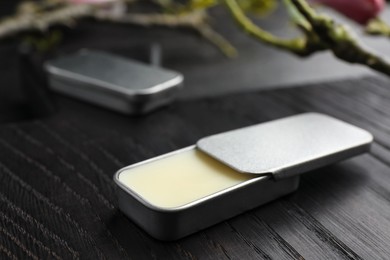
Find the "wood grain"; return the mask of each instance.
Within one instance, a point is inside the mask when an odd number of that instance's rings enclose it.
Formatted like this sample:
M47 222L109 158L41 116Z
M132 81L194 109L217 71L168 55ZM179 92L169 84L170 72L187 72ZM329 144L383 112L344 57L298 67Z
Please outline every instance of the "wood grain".
M65 98L59 98L60 112L52 117L28 122L6 125L0 128L0 258L105 259L386 259L390 257L390 141L390 115L388 82L373 78L365 78L282 90L238 94L206 99L183 101L145 117L127 117ZM161 242L153 239L124 216L117 208L114 185L111 179L114 172L123 166L193 144L201 137L215 133L307 111L316 111L329 114L367 129L375 135L375 143L370 153L305 174L298 191L290 195L175 242Z

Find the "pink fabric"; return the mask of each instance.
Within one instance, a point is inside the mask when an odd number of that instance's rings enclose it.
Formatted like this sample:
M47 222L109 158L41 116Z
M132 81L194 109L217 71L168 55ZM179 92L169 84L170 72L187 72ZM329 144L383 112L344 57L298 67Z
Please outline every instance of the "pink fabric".
M385 0L311 0L313 2L325 5L333 9L351 19L361 24L366 24L370 19L374 18L384 9L385 5Z

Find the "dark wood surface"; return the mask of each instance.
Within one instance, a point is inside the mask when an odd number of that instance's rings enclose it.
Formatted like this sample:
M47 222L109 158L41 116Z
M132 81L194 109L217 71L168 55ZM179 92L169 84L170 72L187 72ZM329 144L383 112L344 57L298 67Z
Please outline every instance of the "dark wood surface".
M233 24L219 19L221 14L216 9L214 24L239 48L241 56L236 60L227 60L216 50L194 34L179 33L159 28L148 31L135 27L118 27L104 24L96 25L86 22L73 31L68 31L58 52L69 52L85 47L107 50L132 58L145 43L158 42L163 50L163 65L183 72L186 77L186 87L181 96L181 100L172 106L145 117L131 118L58 96L58 111L50 117L32 121L28 112L30 108L25 105L19 82L25 79L17 66L17 46L15 41L7 41L0 44L0 123L27 119L18 123L0 125L0 259L73 259L328 259L390 259L390 135L389 80L368 78L302 86L296 88L271 91L257 91L263 88L300 82L341 77L359 76L364 70L352 68L334 60L330 55L321 55L302 61L291 56L262 46L237 31ZM123 215L117 208L112 175L120 167L193 144L202 136L307 111L323 112L370 130L375 136L376 140L371 153L303 175L299 190L295 193L176 242L164 243L152 239ZM261 21L263 26L282 35L292 34L282 14L278 14L272 21ZM0 11L2 15L10 12L15 1L7 0L0 3ZM372 45L379 50L388 50L388 42L384 40ZM208 98L228 92L248 92Z
M66 98L59 98L59 111L49 118L4 125L0 129L0 258L23 259L73 259L288 259L388 259L390 255L390 113L390 94L388 82L373 78L362 79L278 90L253 92L211 98L180 101L169 107L145 117L131 118ZM297 192L185 238L175 242L161 242L151 238L123 215L117 208L112 174L121 167L195 143L201 137L223 131L291 115L307 111L316 111L329 114L369 130L375 135L375 143L370 153L304 175Z

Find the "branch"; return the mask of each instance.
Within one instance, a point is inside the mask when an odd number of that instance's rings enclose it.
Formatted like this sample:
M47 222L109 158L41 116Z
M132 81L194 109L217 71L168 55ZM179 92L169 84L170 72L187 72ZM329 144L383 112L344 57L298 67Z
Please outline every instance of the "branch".
M13 17L7 18L0 23L0 39L3 38L9 37L22 32L35 30L40 31L45 31L50 26L56 24L63 24L68 25L76 19L83 17L87 17L91 15L94 9L91 5L67 5L62 7L43 14L39 13L30 13L22 12Z
M176 27L193 27L198 25L204 22L205 17L204 13L200 12L194 12L186 14L181 15L163 14L146 14L130 13L123 15L113 15L109 13L97 12L92 16L97 20L116 23L130 24L142 26L146 27L153 26L163 26L175 28Z
M98 20L118 23L129 24L148 27L151 26L163 26L173 28L182 27L186 27L194 30L214 45L228 57L233 57L237 56L237 51L223 36L219 34L208 25L207 21L207 14L203 11L194 11L192 12L178 15L166 14L138 14L132 13L122 16L111 15L106 13L95 13L94 18Z
M0 39L12 36L19 33L35 30L45 32L50 26L59 24L66 25L70 25L76 20L84 18L93 18L100 21L127 24L147 27L152 26L163 26L172 28L185 27L194 30L214 45L228 57L233 57L237 55L237 51L226 39L211 28L207 22L207 14L203 11L197 11L181 14L148 14L128 13L118 14L114 12L110 12L105 9L111 5L106 4L102 5L80 4L62 4L56 2L49 6L49 10L44 9L52 2L41 1L36 3L30 2L21 5L18 14L13 17L8 18L0 22ZM121 0L121 2L115 2L112 4L130 3L134 3L136 0Z
M201 35L206 39L208 40L223 52L227 57L231 57L232 58L238 56L238 53L235 47L221 35L216 32L212 27L207 24L204 24L200 26L195 28L198 32Z
M384 21L378 18L368 21L370 22L366 25L365 32L370 35L377 36L381 36L390 37L390 26Z
M224 1L230 12L235 19L239 26L243 28L249 35L262 42L268 45L291 52L300 56L306 56L317 50L313 46L308 47L308 43L307 39L303 37L294 39L287 39L289 40L279 38L264 30L252 22L245 14L238 4L236 0L224 0Z
M319 15L303 0L291 0L291 1L297 9L311 25L313 31L318 37L327 47L327 48L333 52L335 56L347 62L365 65L377 71L390 76L390 64L386 60L365 48L361 45L345 26L337 24L330 17L323 15Z

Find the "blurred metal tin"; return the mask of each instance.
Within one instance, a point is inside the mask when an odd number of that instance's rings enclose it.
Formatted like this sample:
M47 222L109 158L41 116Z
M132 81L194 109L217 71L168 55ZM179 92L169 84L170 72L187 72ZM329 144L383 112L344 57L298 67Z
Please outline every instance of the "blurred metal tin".
M83 50L74 54L49 61L45 65L49 75L49 83L51 88L56 91L103 107L127 114L144 114L170 103L175 99L183 81L183 77L180 73L148 65L132 60L127 59L107 53L87 50Z
M114 180L118 187L119 208L131 219L155 238L162 240L175 240L230 218L248 210L264 204L296 190L299 184L299 177L301 173L368 151L373 140L372 135L366 131L331 117L315 113L304 114L236 130L205 138L200 140L197 145L179 150L120 169L114 176ZM119 175L124 171L160 160L185 152L190 149L199 149L228 166L246 174L257 174L254 178L180 207L174 208L161 208L149 203L119 180ZM256 146L267 147L269 153L268 155ZM291 152L284 150L293 146L298 145L298 149L294 148ZM300 153L302 157L295 155L290 153ZM313 149L311 146L325 146ZM289 139L281 137L286 134ZM277 153L283 153L279 158ZM320 131L313 134L313 130ZM276 129L282 127L281 131Z

